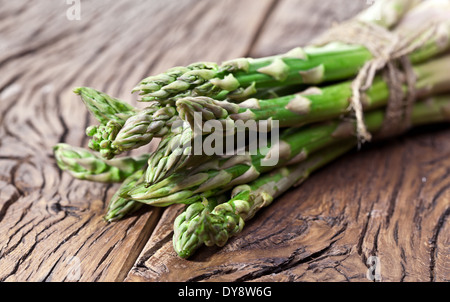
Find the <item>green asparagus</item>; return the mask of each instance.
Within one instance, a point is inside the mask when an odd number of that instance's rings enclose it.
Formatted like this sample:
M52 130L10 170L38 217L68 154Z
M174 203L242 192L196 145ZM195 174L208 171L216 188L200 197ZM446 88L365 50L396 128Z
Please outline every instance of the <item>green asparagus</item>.
M191 157L193 133L192 129L188 123L184 122L177 126L166 136L160 142L156 151L150 156L146 173L146 182L152 184L161 180L166 176L182 169L188 165L193 156Z
M74 92L79 95L89 111L101 124L91 126L86 129L86 134L92 138L89 142L89 148L95 151L99 151L102 156L110 160L113 156L110 150L111 148L111 144L117 134L128 118L134 115L137 111L134 107L121 100L112 97L104 93L94 89L86 87L74 88Z
M186 67L177 67L170 69L168 73L151 77L143 81L135 91L141 91L143 95L142 100L156 102L162 105L172 107L177 99L189 96L208 96L217 100L242 101L265 89L288 87L294 84L317 84L325 82L352 78L359 72L360 68L374 57L365 46L337 42L319 46L310 46L303 49L297 48L283 55L257 59L238 59L227 62L216 68L213 63L196 63ZM381 16L375 17L381 12L373 7L359 15L356 19L363 22L367 22L389 27L396 26L394 31L411 43L411 50L402 50L409 54L413 63L419 63L443 53L450 48L450 20L441 16L445 12L450 12L450 5L439 5L440 1L430 0L428 7L422 4L416 7L417 1L396 0L377 3L382 9ZM164 116L169 120L164 126L160 117L155 117L153 111L138 113L135 119L131 119L123 129L114 122L96 129L89 129L88 134L94 136L91 148L102 153L107 159L126 151L147 144L151 139L168 133L173 116L177 114L174 108L165 110ZM425 27L427 30L420 31L417 27L422 24L413 21L417 19L433 19L434 23ZM157 134L159 127L163 128L163 134ZM159 123L150 123L156 119ZM144 124L151 125L146 128ZM155 130L154 125L158 125Z
M107 212L104 218L106 221L111 222L119 220L126 215L136 211L141 208L143 204L130 199L121 197L122 195L126 195L130 191L143 175L146 169L138 169L133 174L126 178L111 199L108 206Z
M216 245L221 246L225 245L229 238L241 232L246 221L252 218L258 210L271 204L273 200L293 186L305 181L312 172L323 166L356 146L356 139L346 139L318 152L296 165L285 166L261 176L252 182L235 187L232 192L232 199L226 203L219 204L211 211L211 206L206 207L207 201L197 202L190 205L185 212L176 218L174 226L173 246L178 255L183 258L188 258L203 244L210 246ZM427 100L416 104L413 111L412 119L415 126L450 121L450 95Z
M307 126L295 131L288 131L286 135L282 135L278 144L266 147L270 151L268 152L261 147L255 155L247 154L245 156L237 155L227 159L213 159L193 171L184 171L174 174L160 182L148 187L145 182L139 184L128 193L131 198L147 204L158 206L166 206L176 203L193 203L204 197L208 197L236 185L249 182L255 179L260 175L282 165L291 164L303 160L310 154L337 142L350 138L355 135L354 122L350 120L346 121L334 120L324 124ZM430 120L434 117L441 120L444 113L448 113L448 102L439 102L433 106L428 106L429 101L426 106L420 103L416 104L413 111L412 122L415 123L424 116ZM368 130L375 133L382 128L385 112L381 110L375 110L366 115L365 120ZM279 153L279 159L277 165L264 165L264 161L272 154L272 150Z
M246 99L263 89L296 84L316 84L333 81L347 79L356 75L361 68L366 63L374 58L372 54L366 46L333 42L322 46L311 46L304 48L296 48L286 54L259 59L243 58L223 63L219 68L208 69L206 73L188 71L165 86L155 85L152 77L143 80L133 91L141 91L141 101L157 101L170 102L186 96L206 96L221 100L226 98L233 101L241 101ZM450 46L448 42L449 32L442 30L431 34L427 31L417 37L411 44L418 45L417 49L411 49L410 57L413 62L417 63L446 51ZM397 0L395 1L380 1L383 9L377 18L373 12L373 8L357 17L356 20L386 26L396 25L409 10L416 5L417 1ZM416 22L415 27L399 24L398 34L406 39L417 33L419 27L423 25ZM412 10L419 19L435 19L436 12L423 9L420 5ZM448 18L438 19L432 29L443 28L448 29L450 25ZM450 12L450 6L439 5L440 1L432 1L434 6Z
M262 176L250 183L236 187L232 193L233 198L225 203L211 202L204 197L203 201L194 203L188 206L186 210L175 219L174 226L173 244L175 252L182 258L188 258L202 245L210 246L214 245L221 246L225 245L229 238L241 232L246 221L253 217L259 209L269 206L275 198L296 184L307 179L311 173L352 149L355 145L354 140L327 148L296 165L282 167ZM215 205L214 209L210 208Z
M104 93L94 89L87 87L79 87L74 89L74 93L80 96L83 102L92 115L102 124L105 124L110 121L114 121L120 124L124 124L124 123L128 118L136 113L136 109L132 106L125 102L118 99L112 97Z
M289 127L303 125L335 118L348 113L349 101L352 96L352 82L348 81L322 88L312 87L302 92L269 100L249 99L239 105L225 101L221 101L206 97L188 97L180 99L176 103L180 118L189 122L192 128L203 134L212 133L204 127L205 122L213 120L218 121L223 125L223 129L236 129L235 121L254 121L273 120L278 121L280 127ZM417 65L413 68L416 79L416 89L418 97L424 97L437 94L449 90L450 84L450 57L449 55ZM390 94L388 82L379 75L363 96L365 110L370 110L386 106ZM404 91L408 91L408 87L404 85ZM196 120L195 112L199 114ZM218 131L218 127L213 130Z
M414 91L416 100L411 115L411 126L450 121L450 95L437 95L450 92L450 56L440 56L450 50L450 2L439 0L378 0L369 8L347 22L332 28L303 48L298 47L286 53L262 58L239 58L221 63L203 62L172 68L164 73L144 79L132 91L140 93L139 101L145 102L145 108L139 109L95 89L84 87L74 89L99 124L86 128L90 150L59 143L53 150L58 167L76 178L107 183L122 183L109 202L104 219L109 222L116 221L146 205L165 207L174 204L187 204L186 209L174 222L173 248L181 258L188 258L201 246L224 246L229 239L242 231L246 222L286 191L308 178L310 174L357 146L361 119L370 133L382 139L387 123L391 97L397 87L379 73L387 61L395 63L406 58L412 63L416 81ZM240 140L239 124L245 128L247 122L265 122L269 129L257 128L258 138L282 131L279 138L275 135L268 144L255 146L251 140ZM134 157L114 157L150 143L155 138L162 138L155 152ZM214 136L218 137L210 147L216 151L234 151L233 155L206 152L205 144ZM353 37L353 25L359 30L372 29L373 34ZM350 30L349 35L336 34L336 28ZM409 83L402 86L405 94L411 93ZM363 85L355 85L367 74ZM196 150L196 143L201 143L202 150ZM229 137L233 143L229 150Z
M303 125L335 118L348 113L349 101L352 95L351 82L344 82L322 88L312 87L300 93L284 97L267 100L249 99L239 105L225 101L220 101L205 97L187 97L177 101L177 110L181 118L188 121L194 131L198 131L197 135L210 134L204 126L204 122L212 120L218 121L223 125L223 129L232 129L236 131L235 121L254 121L275 120L279 122L279 127L289 127ZM414 70L417 80L416 84L417 96L421 98L447 91L450 84L450 55L435 60L415 66ZM166 171L162 176L168 176L177 169L168 172L167 158L173 158L173 162L180 156L176 154L183 154L183 159L192 157L191 138L192 134L185 136L182 144L176 144L182 147L170 155L168 150L174 150L174 148L166 148L165 144L161 145L163 150L156 153L153 160L149 165L146 180L149 185L163 179L153 176L159 171ZM368 111L386 106L389 96L389 90L388 83L381 77L377 77L364 96L364 110ZM201 113L200 124L196 124L194 117L196 112ZM203 154L203 160L210 158ZM178 134L173 137L182 138ZM166 152L166 157L160 154ZM404 91L408 89L405 84ZM219 131L219 127L214 130Z
M143 154L137 157L124 157L111 160L105 160L100 156L86 149L71 146L67 144L60 143L53 148L54 154L57 164L61 170L66 171L74 177L78 179L100 182L104 182L108 183L115 182L121 182L131 175L137 170L146 166L150 154Z
M161 107L155 103L151 106L143 109L128 119L112 138L110 144L107 149L109 155L114 156L130 150L135 149L150 143L153 138L158 137L162 137L168 133L169 133L173 122L177 120L176 111L175 107Z

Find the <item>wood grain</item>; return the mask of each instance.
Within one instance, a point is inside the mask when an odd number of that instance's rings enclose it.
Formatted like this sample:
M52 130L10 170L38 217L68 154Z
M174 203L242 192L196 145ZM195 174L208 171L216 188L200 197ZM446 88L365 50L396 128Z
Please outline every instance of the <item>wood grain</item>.
M368 259L376 255L380 260L382 281L448 281L448 227L450 200L449 159L450 149L448 129L432 128L424 132L412 133L398 139L376 144L360 151L349 154L315 174L300 187L287 193L268 208L259 213L256 218L248 223L240 235L232 239L222 248L202 248L190 260L183 260L177 257L172 248L172 223L181 208L165 211L154 232L128 277L128 281L339 281L367 281Z
M129 92L143 78L174 66L200 61L221 61L243 56L259 56L275 54L305 43L334 22L345 20L367 6L366 1L334 0L318 1L306 0L189 0L143 1L81 0L81 21L70 21L66 18L67 4L63 1L40 1L38 5L25 1L0 1L0 281L367 281L368 259L376 255L380 260L382 281L449 281L450 201L450 131L447 126L426 127L398 138L371 145L347 155L316 173L299 188L291 190L249 222L242 233L223 248L202 248L192 259L184 260L177 257L172 248L172 223L182 206L161 209L147 208L120 222L107 224L102 219L107 203L117 186L76 180L58 170L52 155L52 146L61 141L78 146L88 145L84 129L95 122L72 91L75 86L90 86L142 107ZM138 153L155 148L153 144L132 153Z
M106 205L117 186L78 181L59 171L52 156L52 146L59 142L65 142L77 146L87 146L84 128L94 122L80 101L71 91L75 86L91 86L138 105L130 94L131 89L143 78L178 64L187 64L197 60L225 60L238 56L248 48L270 1L261 1L255 6L252 1L222 1L212 5L212 1L81 1L81 21L68 21L65 11L70 7L63 1L45 1L32 5L25 1L2 1L0 28L1 35L0 74L0 122L0 280L5 281L84 281L108 281L123 280L149 236L160 215L160 209L147 210L118 223L108 224L102 220ZM79 277L73 271L74 267L80 267ZM252 15L245 13L251 8ZM228 10L231 14L221 14ZM244 26L247 31L239 31Z
M380 258L382 281L448 280L448 233L442 233L443 228L448 226L447 218L450 200L446 187L448 181L444 175L440 184L444 189L433 191L434 186L427 185L427 190L423 192L421 180L434 175L436 168L449 167L449 161L443 162L450 151L448 141L449 131L443 130L430 141L423 142L426 134L390 141L382 145L347 156L337 163L325 168L300 188L289 192L247 224L244 232L232 240L223 248L204 248L190 260L178 259L172 248L172 223L182 208L167 209L126 280L131 281L369 281L366 276L369 256L376 256ZM366 3L354 1L323 1L321 6L314 1L278 1L266 19L248 55L256 57L281 53L299 45L306 45L310 39L336 22L349 18L365 7ZM419 212L424 216L420 222L428 224L429 231L419 235L415 232L418 212L414 208L417 203L431 202L437 198L441 207L434 212ZM437 166L428 167L426 174L421 171L424 146L428 160ZM433 259L436 255L439 260L439 274ZM438 253L433 247L437 242L442 242ZM440 144L442 153L433 148Z

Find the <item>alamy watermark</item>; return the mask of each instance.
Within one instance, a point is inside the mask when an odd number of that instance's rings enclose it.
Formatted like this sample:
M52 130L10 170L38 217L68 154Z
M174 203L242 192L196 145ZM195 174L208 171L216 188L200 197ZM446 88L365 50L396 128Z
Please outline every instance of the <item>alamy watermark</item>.
M381 275L381 263L379 257L375 256L371 256L367 259L366 264L368 265L368 269L366 273L366 276L368 280L373 281L380 281L382 280Z
M270 119L261 121L249 120L246 121L242 120L224 122L216 119L205 121L202 120L202 113L198 112L193 112L193 124L187 125L193 132L193 139L188 142L183 142L182 149L179 145L173 144L171 152L183 152L188 149L194 155L218 156L249 155L260 155L260 166L275 166L279 163L281 146L280 145L280 136L279 121ZM178 123L173 123L171 131L173 133L178 132L177 127L186 127L186 123L180 120Z
M77 21L81 20L81 0L66 0L66 4L69 5L70 5L66 11L66 18L70 21Z

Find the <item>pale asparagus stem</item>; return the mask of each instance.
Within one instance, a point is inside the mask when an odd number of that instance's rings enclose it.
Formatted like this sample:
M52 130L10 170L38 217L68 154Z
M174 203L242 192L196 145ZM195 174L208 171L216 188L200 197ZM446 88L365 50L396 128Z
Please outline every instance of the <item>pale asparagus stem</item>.
M126 157L109 160L105 160L100 156L89 151L83 148L75 147L62 143L56 145L53 149L56 162L60 169L67 172L77 179L109 183L122 181L138 170L147 165L149 154L144 154L138 157Z
M165 91L165 97L161 99L160 90L164 91L164 87L157 91L145 90L141 91L143 101L162 100L170 100L175 101L180 98L188 96L207 96L219 99L227 98L234 101L241 101L253 95L262 89L299 84L316 84L331 81L347 79L355 76L363 65L374 58L365 46L347 45L340 43L330 43L322 47L315 47L297 48L283 55L257 59L238 59L223 63L215 76L211 75L211 69L203 82L197 77L194 84L180 75L176 82L177 89L171 94ZM413 63L418 63L435 56L449 49L449 43L442 43L443 40L448 41L449 33L449 19L444 19L430 27L430 31L418 36L416 40L411 42L411 46L416 45L422 45L410 55ZM394 25L417 4L417 1L379 1L376 8L371 8L354 19L389 27ZM413 9L418 17L433 19L433 12L422 9L421 5ZM415 22L416 28L405 26L399 36L408 36L412 33L416 34L417 27L423 24ZM450 12L450 5L446 6L439 6L448 12ZM431 0L431 6L438 6L435 1Z
M448 51L450 47L450 1L446 0L430 0L424 1L404 16L399 24L395 27L394 32L406 41L412 40L410 37L415 38L419 29L421 29L425 26L428 30L414 40L418 44L405 45L400 49L407 53L407 50L413 48L418 45L422 45L418 49L410 54L410 58L412 62L423 62L431 58Z
M373 4L367 9L362 12L356 16L356 19L361 21L370 23L374 23L386 28L391 28L397 25L398 22L414 8L421 4L422 0L401 0L399 1L373 1Z
M173 242L174 249L181 258L189 258L200 247L204 244L208 246L216 245L221 246L225 245L229 238L241 232L246 221L253 217L258 210L271 204L273 200L296 184L307 179L311 173L347 152L355 146L353 139L352 141L328 148L312 156L299 164L280 168L261 176L257 180L235 188L232 193L233 197L229 202L217 204L212 210L208 200L192 204L180 215L175 219Z
M348 121L342 122L336 120L321 124L301 128L296 131L290 131L280 137L279 143L269 147L269 152L264 152L262 147L255 155L247 154L245 156L237 155L227 159L217 159L207 162L202 166L193 171L185 171L174 174L160 182L148 187L144 184L139 184L129 193L132 198L144 203L156 206L166 206L176 203L193 203L204 197L208 197L237 185L249 182L255 179L262 173L268 172L279 166L295 163L305 159L308 155L337 142L351 138L355 135L354 122ZM440 103L434 107L430 106L424 108L422 104L416 104L412 113L412 125L416 123L425 116L427 121L434 121L433 116L442 121L448 107L447 99L443 105ZM382 127L385 113L382 109L366 113L365 120L368 130L375 134ZM273 152L279 153L279 159L275 165L263 165L264 161L272 156ZM436 113L437 106L441 114Z
M325 165L350 150L357 144L356 140L347 138L314 154L308 158L297 164L282 167L277 170L264 174L252 182L235 187L232 192L232 199L228 202L217 205L213 210L205 208L206 201L194 203L187 208L186 213L182 213L175 221L180 223L174 223L174 229L173 246L178 255L183 258L188 258L203 244L210 246L214 245L221 246L225 245L229 238L240 233L244 227L246 221L252 218L260 209L269 205L278 197L292 187L301 183L309 177L310 173ZM428 99L423 102L415 104L412 115L412 121L414 126L436 123L450 122L450 95L445 95ZM368 125L375 126L383 121L383 113L380 111L369 116Z
M145 167L136 171L123 181L123 182L111 199L108 206L107 212L104 217L105 221L111 222L116 221L121 219L128 214L130 214L135 211L142 207L143 204L128 198L128 194L131 189L139 182L143 175L145 170Z
M269 100L250 99L238 105L227 101L221 101L206 97L188 97L180 99L176 103L180 118L189 122L192 128L203 130L202 134L209 134L203 124L209 121L217 121L237 131L236 121L256 121L273 120L278 121L280 127L289 127L308 124L335 118L348 113L349 101L352 96L352 80L325 87L320 89L316 87L309 88L303 92ZM417 65L413 69L415 74L417 95L422 98L427 96L445 92L450 90L450 56L448 55ZM389 84L381 77L376 77L372 85L363 96L365 111L382 107L386 105L389 97ZM200 115L201 125L196 125L195 113ZM409 89L404 84L404 90ZM221 128L214 128L218 132ZM228 129L224 126L223 131Z

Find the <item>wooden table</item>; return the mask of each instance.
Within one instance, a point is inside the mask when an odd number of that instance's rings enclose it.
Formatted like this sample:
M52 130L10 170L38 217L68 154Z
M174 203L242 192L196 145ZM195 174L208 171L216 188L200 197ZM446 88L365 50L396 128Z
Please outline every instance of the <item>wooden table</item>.
M87 146L86 126L95 123L71 88L78 86L90 86L139 106L130 91L144 77L161 72L170 67L201 61L222 61L244 56L257 57L279 53L307 43L317 34L337 22L347 19L368 6L367 1L333 0L223 0L81 1L80 20L76 20L76 2L42 0L38 2L0 0L0 281L369 281L366 274L373 269L373 260L377 258L382 281L449 281L450 203L450 128L443 126L422 128L401 137L374 144L347 155L318 172L299 188L290 191L248 223L241 235L233 239L223 248L202 248L189 261L178 258L172 248L172 222L182 207L176 206L165 209L148 208L119 222L107 224L102 219L107 203L117 186L76 180L58 169L52 156L52 147L60 141L77 146Z

